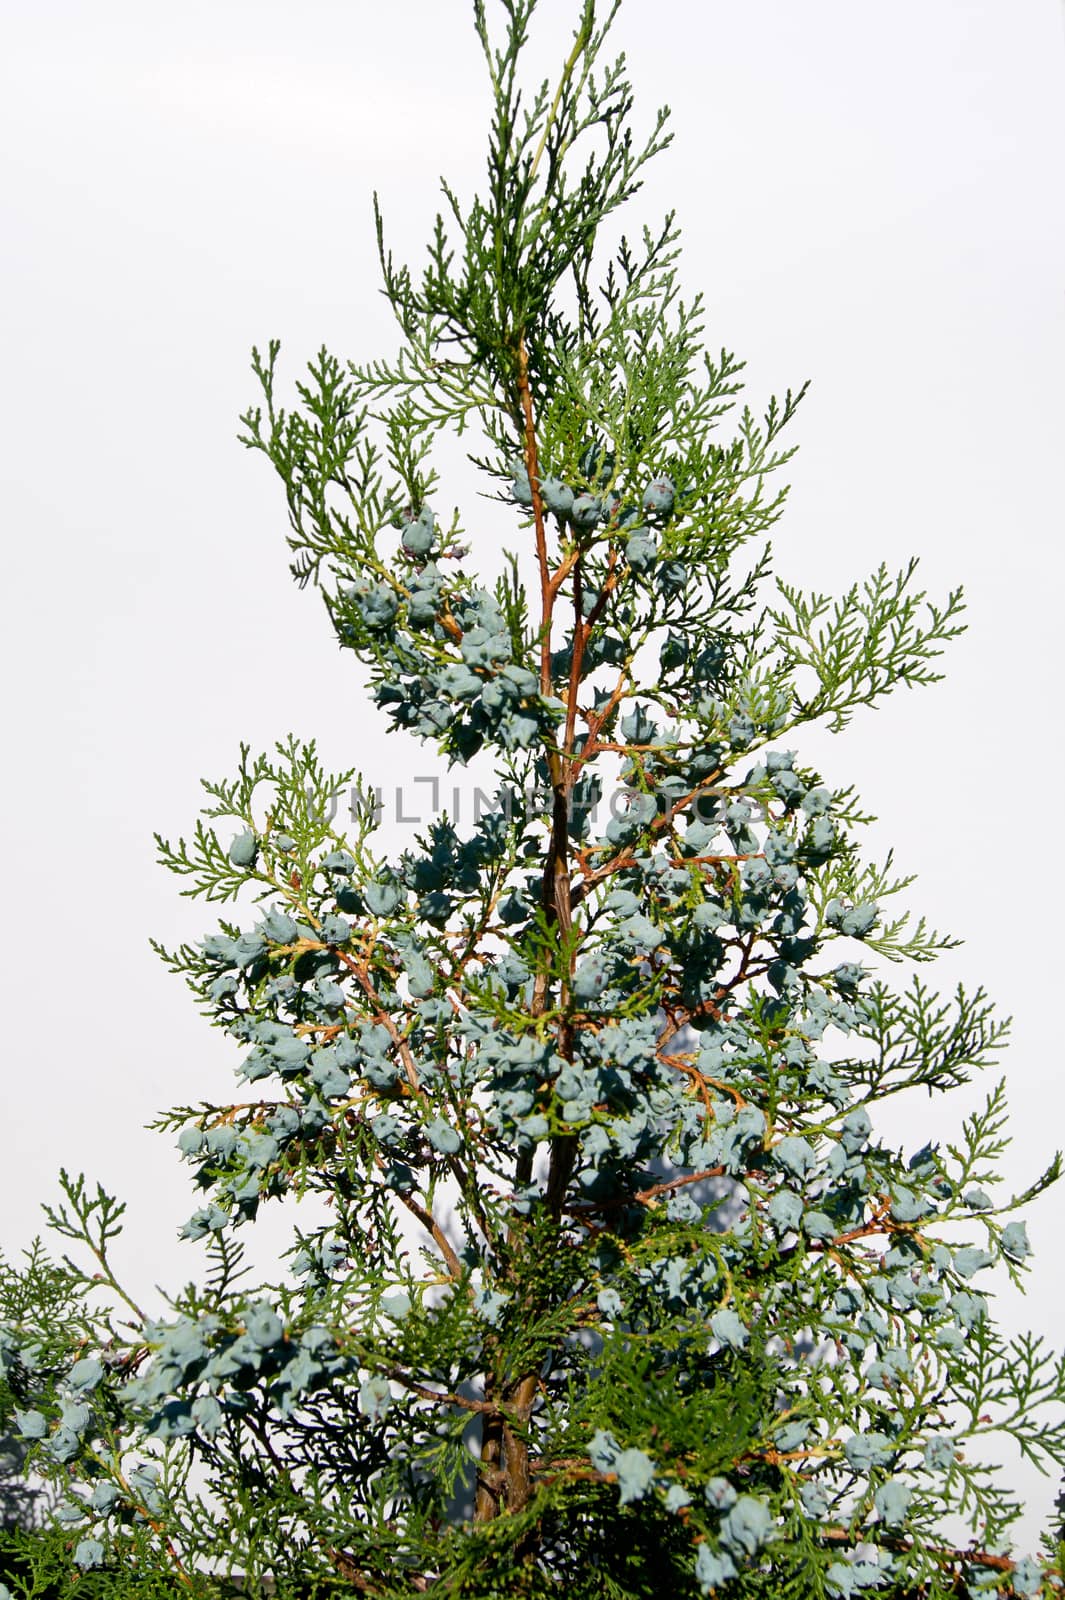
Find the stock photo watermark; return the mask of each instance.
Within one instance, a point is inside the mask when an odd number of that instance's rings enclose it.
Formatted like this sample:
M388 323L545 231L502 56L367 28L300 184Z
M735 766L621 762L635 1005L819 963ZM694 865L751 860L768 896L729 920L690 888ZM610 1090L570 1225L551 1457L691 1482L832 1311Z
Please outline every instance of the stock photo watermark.
M453 824L501 815L509 824L517 816L549 815L554 803L552 791L544 785L489 791L476 786L445 785L437 775L419 776L391 786L380 785L340 787L329 796L324 812L317 813L322 821L333 824L343 808L353 825L369 820L375 827L387 823L412 826L426 824L445 816ZM675 811L705 823L725 823L728 806L741 801L749 807L751 818L766 823L772 820L765 794L755 794L740 785L727 788L707 787L690 798L673 799L660 792L653 795L663 816ZM567 797L568 820L579 818L596 825L604 814L609 819L623 817L637 799L646 799L645 792L630 786L617 786L607 795L582 793L579 784ZM314 807L316 797L308 790L308 807Z

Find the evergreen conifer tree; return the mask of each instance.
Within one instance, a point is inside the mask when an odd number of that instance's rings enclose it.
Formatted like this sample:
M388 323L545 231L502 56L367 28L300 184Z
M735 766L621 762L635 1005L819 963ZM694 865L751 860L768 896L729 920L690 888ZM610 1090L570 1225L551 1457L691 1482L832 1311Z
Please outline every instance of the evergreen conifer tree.
M982 991L941 998L909 970L949 942L895 906L909 881L861 856L862 807L850 788L802 761L803 725L839 728L898 686L934 682L941 650L960 630L960 592L937 604L884 566L838 599L772 582L767 534L783 510L784 434L800 396L737 412L740 363L704 351L701 301L680 298L674 217L602 260L600 237L667 139L663 112L644 143L633 138L629 80L604 47L616 7L586 0L558 78L522 88L523 49L537 0L474 0L474 21L494 95L486 193L467 207L449 189L420 277L392 260L378 215L384 285L404 338L396 361L312 360L291 407L278 400L276 342L253 361L262 393L242 436L283 478L296 577L321 589L339 644L362 664L377 711L453 763L493 762L495 806L464 831L442 816L395 860L375 852L372 805L340 828L330 799L358 778L324 771L313 744L289 739L215 784L192 838L158 846L187 893L242 909L197 945L161 953L240 1049L238 1094L164 1114L200 1195L183 1234L206 1247L208 1268L159 1321L145 1315L109 1265L122 1202L68 1174L49 1224L76 1254L60 1264L38 1247L0 1277L0 1398L36 1472L59 1494L42 1532L9 1538L9 1592L78 1589L303 1596L828 1597L1060 1592L1060 1550L1012 1551L1015 1502L993 1466L998 1432L1037 1462L1065 1462L1064 1369L1034 1338L1004 1339L980 1283L997 1263L1019 1284L1030 1248L1018 1211L1057 1175L1057 1163L1016 1198L994 1187L1005 1135L1001 1084L948 1147L898 1152L877 1138L877 1103L904 1090L949 1091L993 1059L1005 1032ZM441 437L460 434L514 533L503 579L478 582L474 507L452 508L431 459ZM328 1224L300 1231L275 1283L248 1287L241 1241L264 1207L303 1194L328 1200Z

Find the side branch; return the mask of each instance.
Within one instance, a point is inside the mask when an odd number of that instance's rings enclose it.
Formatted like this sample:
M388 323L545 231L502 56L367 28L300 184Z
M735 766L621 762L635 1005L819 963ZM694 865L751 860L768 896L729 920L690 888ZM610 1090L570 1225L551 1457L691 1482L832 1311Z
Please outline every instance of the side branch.
M402 1204L417 1218L431 1235L441 1252L453 1280L462 1279L463 1267L452 1245L431 1212L411 1195L397 1189L393 1191Z

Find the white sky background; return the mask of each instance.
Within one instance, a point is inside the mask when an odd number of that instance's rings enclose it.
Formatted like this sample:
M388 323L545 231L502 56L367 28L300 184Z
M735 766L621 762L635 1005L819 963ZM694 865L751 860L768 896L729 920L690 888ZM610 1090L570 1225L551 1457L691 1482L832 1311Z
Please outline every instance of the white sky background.
M0 4L0 188L5 196L0 291L6 781L2 793L8 912L2 931L5 1037L0 1246L13 1253L34 1234L60 1164L101 1178L131 1202L122 1260L138 1290L191 1276L199 1259L175 1232L197 1202L175 1151L142 1126L166 1105L227 1096L239 1052L210 1030L146 945L202 936L214 918L155 865L151 834L191 830L202 776L229 775L241 738L263 748L289 731L318 738L328 762L385 783L436 769L434 759L383 737L383 719L364 707L353 662L338 654L320 604L288 579L283 495L265 462L236 444L237 415L255 396L248 350L281 336L285 381L319 345L364 360L393 340L378 282L369 197L378 188L396 255L420 265L442 171L467 196L481 177L486 95L467 0L192 1L178 9L137 0ZM928 977L986 985L1016 1020L1007 1062L1015 1140L1007 1171L1023 1186L1061 1141L1061 822L1063 284L1062 154L1065 36L1058 0L897 0L890 8L836 0L627 0L615 36L628 55L643 127L663 100L673 107L674 147L649 169L636 220L676 207L685 230L684 285L708 298L708 343L748 357L751 403L814 379L795 426L792 502L775 541L785 576L830 590L918 552L931 594L965 583L971 631L950 653L944 685L891 699L836 740L810 736L799 747L835 784L853 780L880 820L870 844L919 876L912 903L967 942ZM1003 1306L1005 1324L1061 1336L1060 1191L1027 1214L1037 1254L1027 1301ZM977 1090L884 1123L908 1147L950 1132L980 1097ZM567 47L575 0L543 0L537 56L545 68ZM1031 1538L1056 1487L1025 1472ZM466 499L474 540L483 513Z

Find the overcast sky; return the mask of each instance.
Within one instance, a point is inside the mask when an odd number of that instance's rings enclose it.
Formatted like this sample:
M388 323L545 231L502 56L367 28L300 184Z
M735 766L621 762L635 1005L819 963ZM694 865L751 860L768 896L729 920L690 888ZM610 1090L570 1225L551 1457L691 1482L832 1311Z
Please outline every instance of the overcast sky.
M5 0L0 58L0 188L5 196L0 285L6 783L1 791L9 909L2 928L6 1050L0 1246L13 1252L34 1233L60 1164L102 1178L131 1202L123 1264L136 1286L190 1277L198 1261L174 1236L196 1201L170 1144L142 1128L164 1106L226 1097L238 1051L210 1030L146 945L202 936L214 921L153 864L152 832L187 833L196 818L199 777L229 774L241 739L266 747L290 730L317 739L335 767L359 764L373 783L427 771L426 757L382 736L314 598L288 579L281 487L235 441L238 414L254 397L249 348L280 336L287 379L319 345L364 360L392 343L377 279L370 196L378 188L397 254L417 259L430 228L441 171L468 195L481 176L486 98L467 0L189 0L179 8L140 0ZM644 126L662 101L672 105L674 145L650 170L636 219L676 207L685 232L684 287L707 295L709 344L747 357L751 402L813 380L794 430L793 500L776 541L783 573L810 586L840 589L878 564L920 555L930 592L966 585L970 632L949 654L947 681L859 718L840 740L813 735L800 748L838 784L853 779L879 820L870 845L919 877L912 903L967 942L936 974L941 986L984 983L1016 1019L1007 1070L1014 1116L1009 1171L1022 1185L1061 1141L1063 562L1063 26L1060 0L802 0L627 0L618 24ZM1003 1307L1004 1321L1062 1338L1060 1244L1065 1195L1054 1191L1028 1213L1037 1255L1028 1301ZM900 1141L950 1136L978 1091L885 1124ZM567 42L576 0L544 0L534 56L546 68ZM1026 1475L1033 1527L1055 1488Z

